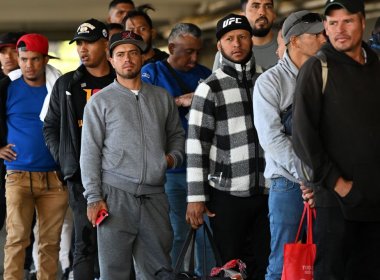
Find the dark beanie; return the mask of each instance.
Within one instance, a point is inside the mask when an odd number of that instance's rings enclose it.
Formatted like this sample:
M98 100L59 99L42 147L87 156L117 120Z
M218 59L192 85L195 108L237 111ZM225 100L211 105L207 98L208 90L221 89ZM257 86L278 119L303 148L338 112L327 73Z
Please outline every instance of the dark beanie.
M231 14L230 14L218 21L216 31L216 37L218 41L219 41L221 37L229 31L241 29L249 31L252 36L252 29L246 17L241 15Z

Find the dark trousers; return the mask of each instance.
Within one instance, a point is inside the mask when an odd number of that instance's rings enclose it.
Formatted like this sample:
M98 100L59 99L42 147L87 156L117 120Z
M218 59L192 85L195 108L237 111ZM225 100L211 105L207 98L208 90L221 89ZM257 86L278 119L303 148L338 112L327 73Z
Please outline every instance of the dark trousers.
M96 228L93 228L87 217L87 202L83 195L84 189L82 184L68 181L69 195L69 203L73 213L75 235L73 261L73 267L74 279L88 280L92 280L96 277L99 277L97 250L97 233Z
M248 280L263 280L268 264L268 259L270 251L270 235L268 213L268 195L257 195L245 198L232 196L228 193L211 188L210 199L207 206L211 212L215 213L215 217L210 218L210 224L212 228L215 241L222 258L223 264L233 259L241 259L247 264Z
M380 262L380 222L355 222L345 220L339 207L323 208L319 207L317 210L314 239L317 246L317 254L314 269L314 280L357 280L361 279L370 280L380 280L380 275L378 269Z

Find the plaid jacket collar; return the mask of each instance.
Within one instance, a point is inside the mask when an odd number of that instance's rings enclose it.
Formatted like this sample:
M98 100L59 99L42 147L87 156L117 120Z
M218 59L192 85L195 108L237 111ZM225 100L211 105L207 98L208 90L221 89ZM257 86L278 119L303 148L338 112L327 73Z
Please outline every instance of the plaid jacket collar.
M227 59L226 57L222 56L221 61L221 69L228 75L238 79L241 80L243 79L243 71L245 71L248 79L252 79L252 78L256 72L255 57L254 59L253 52L250 58L247 62L243 64L235 63Z

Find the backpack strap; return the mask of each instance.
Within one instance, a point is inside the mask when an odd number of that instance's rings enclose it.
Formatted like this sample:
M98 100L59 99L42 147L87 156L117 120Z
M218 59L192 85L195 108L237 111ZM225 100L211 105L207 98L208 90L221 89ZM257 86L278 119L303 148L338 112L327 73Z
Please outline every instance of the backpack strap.
M326 55L320 50L321 51L318 51L316 55L314 56L320 60L322 68L322 94L324 94L327 82L328 74L328 68Z

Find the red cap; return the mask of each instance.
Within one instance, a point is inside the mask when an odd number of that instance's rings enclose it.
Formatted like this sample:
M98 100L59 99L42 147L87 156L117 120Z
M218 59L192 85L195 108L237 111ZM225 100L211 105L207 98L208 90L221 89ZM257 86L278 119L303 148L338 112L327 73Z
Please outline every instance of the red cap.
M48 55L48 51L49 47L48 39L44 36L40 34L32 33L31 34L27 34L20 37L18 41L17 40L16 48L21 50L24 51L30 51L37 52L50 57L51 58L57 58L52 56Z

